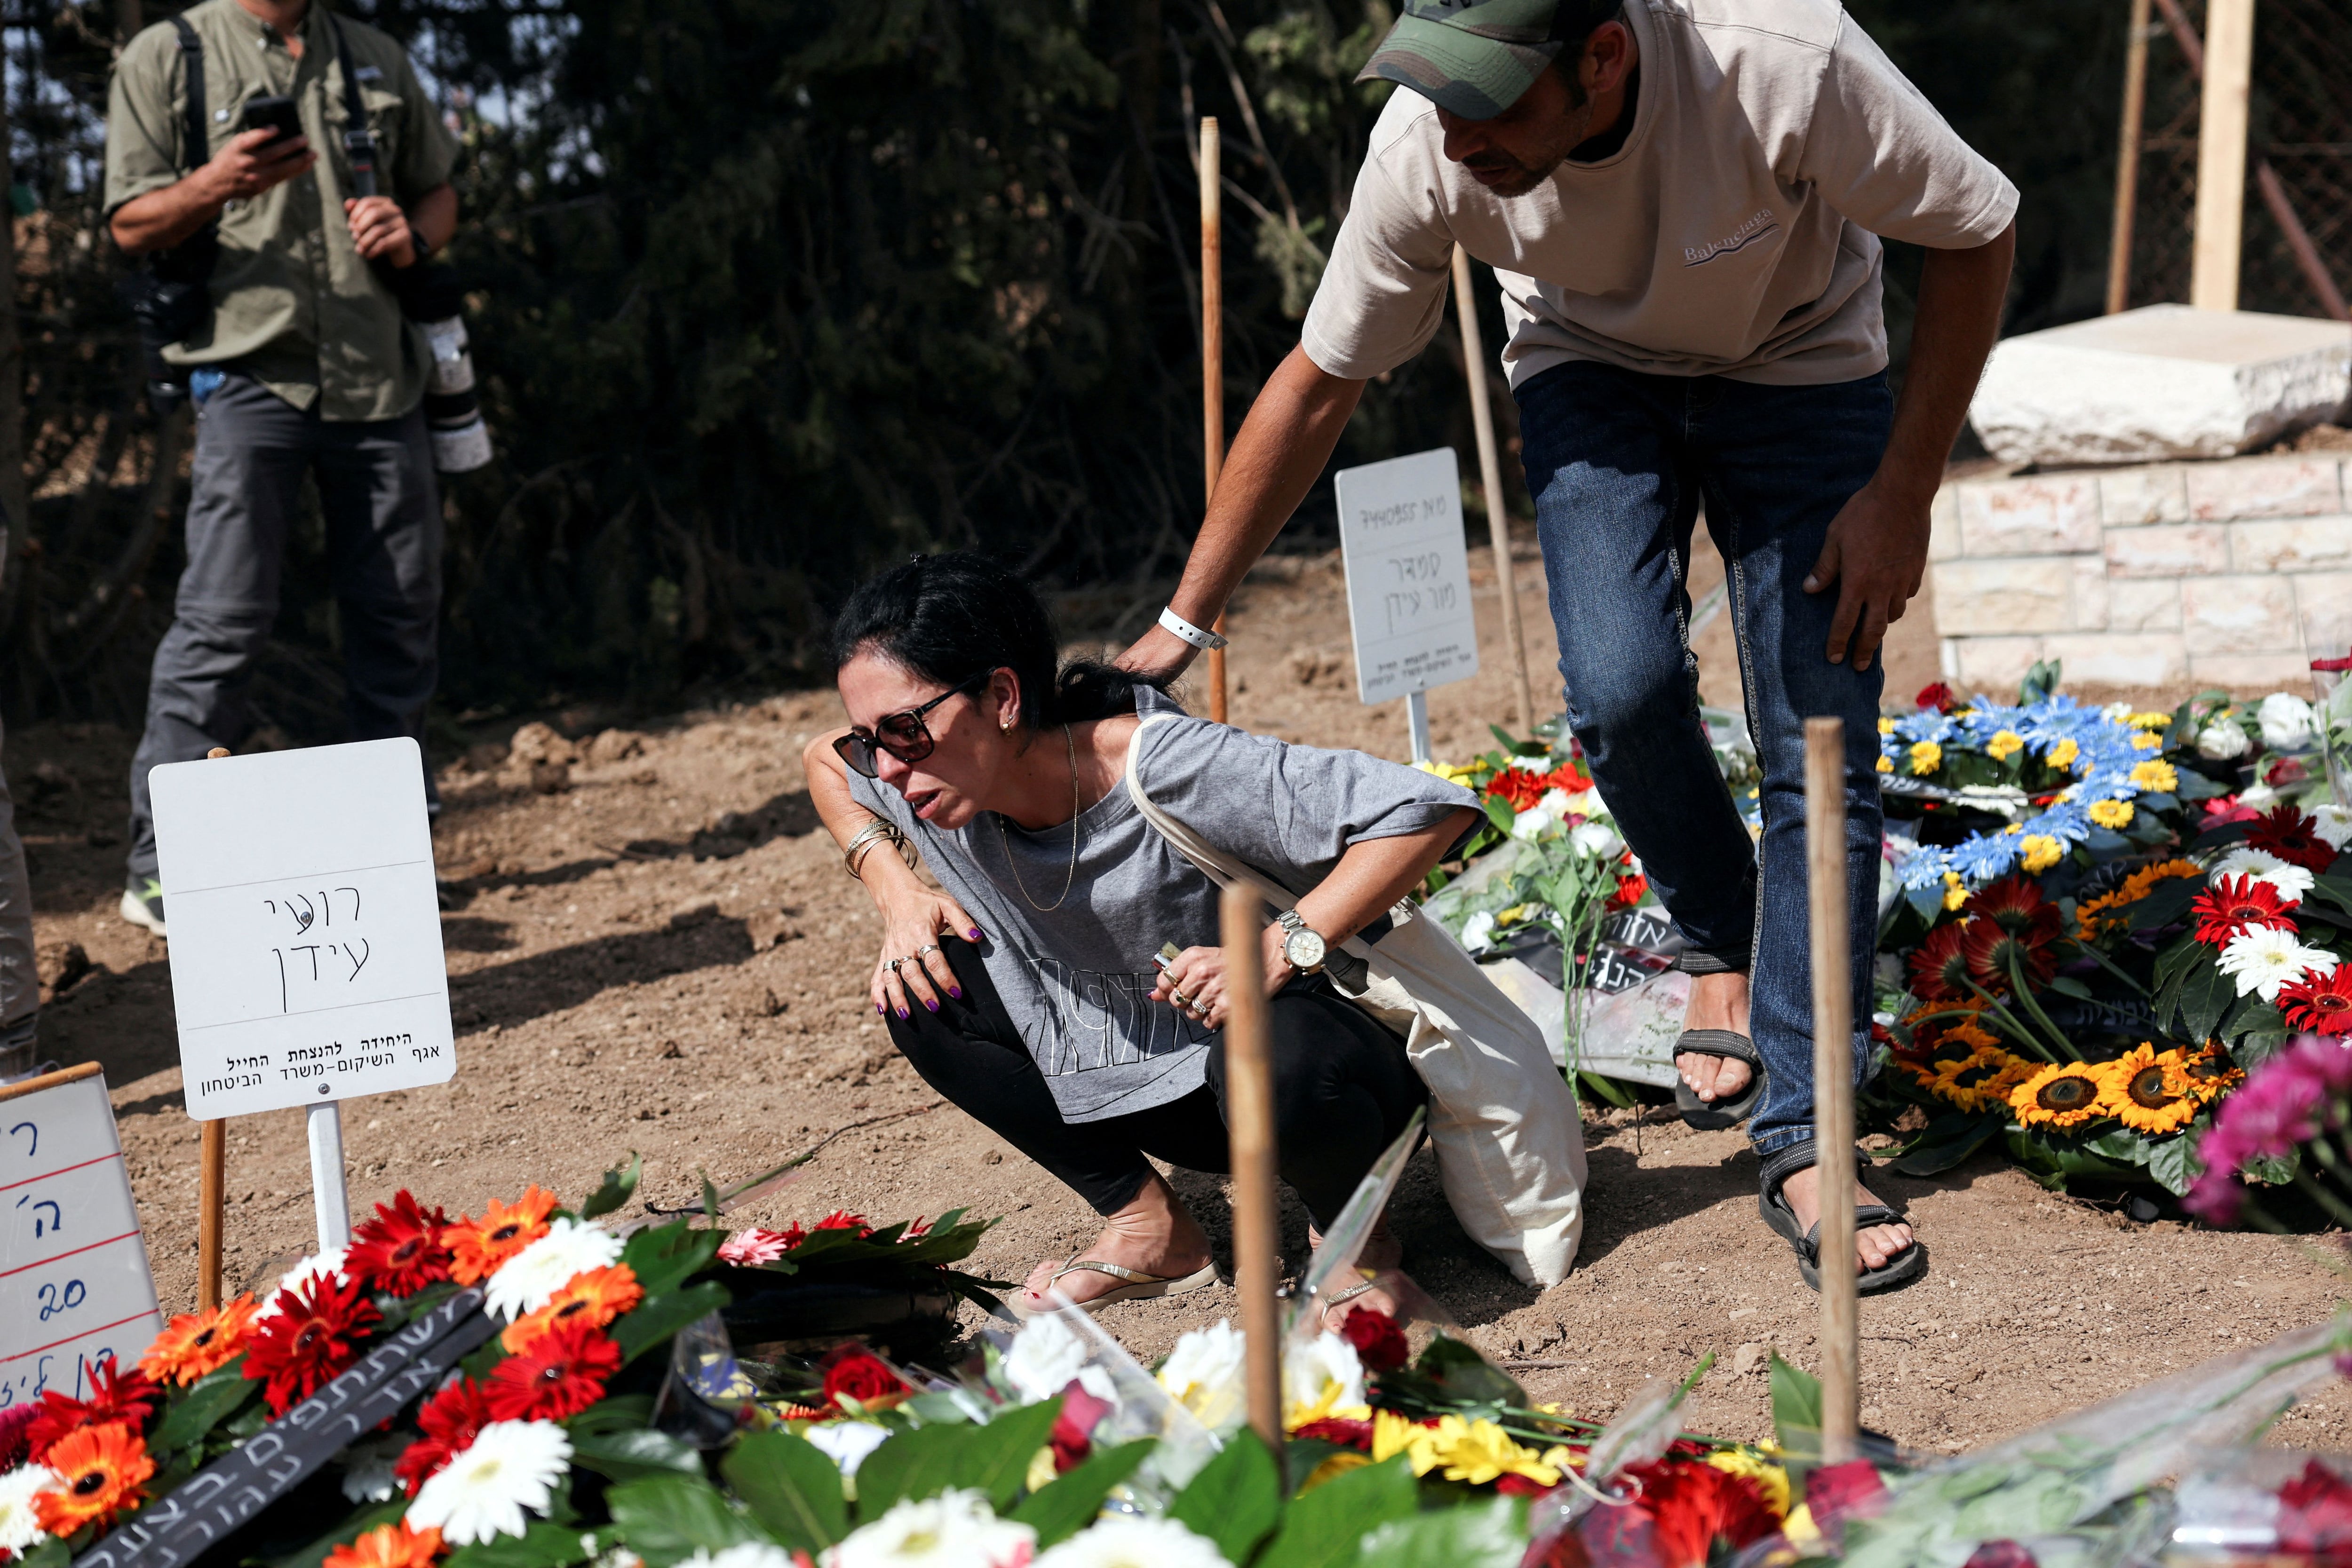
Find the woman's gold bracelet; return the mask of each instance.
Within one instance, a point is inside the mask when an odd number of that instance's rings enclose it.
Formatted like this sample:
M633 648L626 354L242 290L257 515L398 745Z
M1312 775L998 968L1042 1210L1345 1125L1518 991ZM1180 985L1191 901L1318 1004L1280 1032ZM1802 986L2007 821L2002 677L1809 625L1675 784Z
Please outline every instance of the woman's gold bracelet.
M911 871L916 865L916 852L906 834L893 823L877 817L860 829L848 842L844 851L845 868L853 878L862 881L862 865L875 842L886 841L893 845L903 863Z

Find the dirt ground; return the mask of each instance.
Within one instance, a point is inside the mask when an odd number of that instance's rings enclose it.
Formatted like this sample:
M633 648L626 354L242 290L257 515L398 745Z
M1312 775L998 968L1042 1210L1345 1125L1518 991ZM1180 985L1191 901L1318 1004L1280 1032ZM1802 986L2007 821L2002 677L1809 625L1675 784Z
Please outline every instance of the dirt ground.
M809 809L797 752L839 710L826 691L574 736L503 728L446 770L436 853L454 906L443 917L460 1059L451 1085L355 1103L345 1113L353 1198L364 1206L404 1186L457 1212L538 1180L576 1199L607 1166L641 1151L654 1201L689 1202L703 1171L721 1184L772 1166L845 1124L933 1104L862 999L877 925ZM1971 1447L2209 1356L2325 1317L2342 1291L2313 1242L2129 1223L1982 1157L1932 1181L1882 1177L1880 1193L1906 1205L1933 1257L1923 1283L1863 1305L1868 1424L1925 1450ZM1604 1416L1647 1378L1680 1375L1709 1351L1720 1359L1687 1407L1692 1427L1738 1437L1769 1430L1763 1347L1811 1365L1818 1303L1755 1211L1755 1164L1738 1133L1694 1134L1656 1112L1590 1124L1590 1225L1573 1277L1549 1292L1518 1286L1451 1221L1426 1153L1409 1172L1394 1213L1412 1271L1488 1354L1519 1359L1533 1394ZM104 1063L163 1299L184 1311L194 1298L197 1134L182 1104L164 945L117 919L128 734L89 726L11 733L5 760L34 860L40 938L81 946L92 967L63 988L44 1018L45 1055ZM1003 1280L1086 1244L1097 1224L1079 1202L951 1106L837 1139L793 1186L739 1218L777 1223L845 1207L895 1219L959 1207L1000 1217L976 1263ZM1337 561L1292 559L1262 567L1233 612L1234 721L1288 739L1404 755L1402 704L1369 711L1356 702ZM311 1241L302 1118L292 1110L234 1122L229 1139L228 1277L237 1286ZM1477 551L1485 673L1430 698L1439 755L1475 752L1511 707L1489 558ZM1104 1321L1144 1359L1234 1306L1222 1287L1175 1301L1114 1308ZM1551 633L1531 541L1515 551L1538 705L1557 706ZM1889 691L1905 697L1936 675L1932 615L1924 603L1899 625L1888 653ZM2330 1392L2288 1418L2279 1440L2344 1447L2345 1396ZM1737 698L1728 619L1718 617L1696 638L1710 702ZM1226 1245L1221 1182L1181 1174L1177 1185ZM1695 599L1722 575L1705 551L1692 570ZM1290 1258L1303 1258L1303 1213L1286 1216Z

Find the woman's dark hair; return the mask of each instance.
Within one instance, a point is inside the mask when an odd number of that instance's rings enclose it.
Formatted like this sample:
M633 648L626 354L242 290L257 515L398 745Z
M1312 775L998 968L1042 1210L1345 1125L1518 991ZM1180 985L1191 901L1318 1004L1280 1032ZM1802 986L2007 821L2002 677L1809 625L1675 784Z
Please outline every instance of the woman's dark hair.
M831 648L835 671L868 650L927 680L949 686L998 667L1013 669L1021 682L1023 722L1034 730L1135 711L1137 687L1160 685L1096 660L1073 659L1056 669L1057 643L1049 615L1034 590L1018 577L973 550L917 557L859 587L843 608L833 627Z

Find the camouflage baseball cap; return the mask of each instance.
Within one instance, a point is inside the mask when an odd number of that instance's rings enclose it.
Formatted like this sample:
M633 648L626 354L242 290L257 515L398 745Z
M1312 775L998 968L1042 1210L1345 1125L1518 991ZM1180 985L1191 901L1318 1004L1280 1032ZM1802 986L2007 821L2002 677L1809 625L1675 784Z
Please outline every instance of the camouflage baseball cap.
M1527 90L1571 37L1580 39L1595 21L1615 10L1581 0L1405 0L1404 12L1356 80L1387 79L1415 89L1452 113L1469 120L1487 120L1503 112Z

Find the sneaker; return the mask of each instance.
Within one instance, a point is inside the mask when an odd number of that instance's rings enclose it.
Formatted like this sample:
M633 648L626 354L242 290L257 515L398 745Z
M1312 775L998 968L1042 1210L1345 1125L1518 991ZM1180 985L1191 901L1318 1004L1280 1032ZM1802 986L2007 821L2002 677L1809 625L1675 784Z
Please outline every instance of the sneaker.
M159 937L167 937L162 887L159 880L152 876L133 882L124 892L120 907L121 916L128 922L144 928Z

